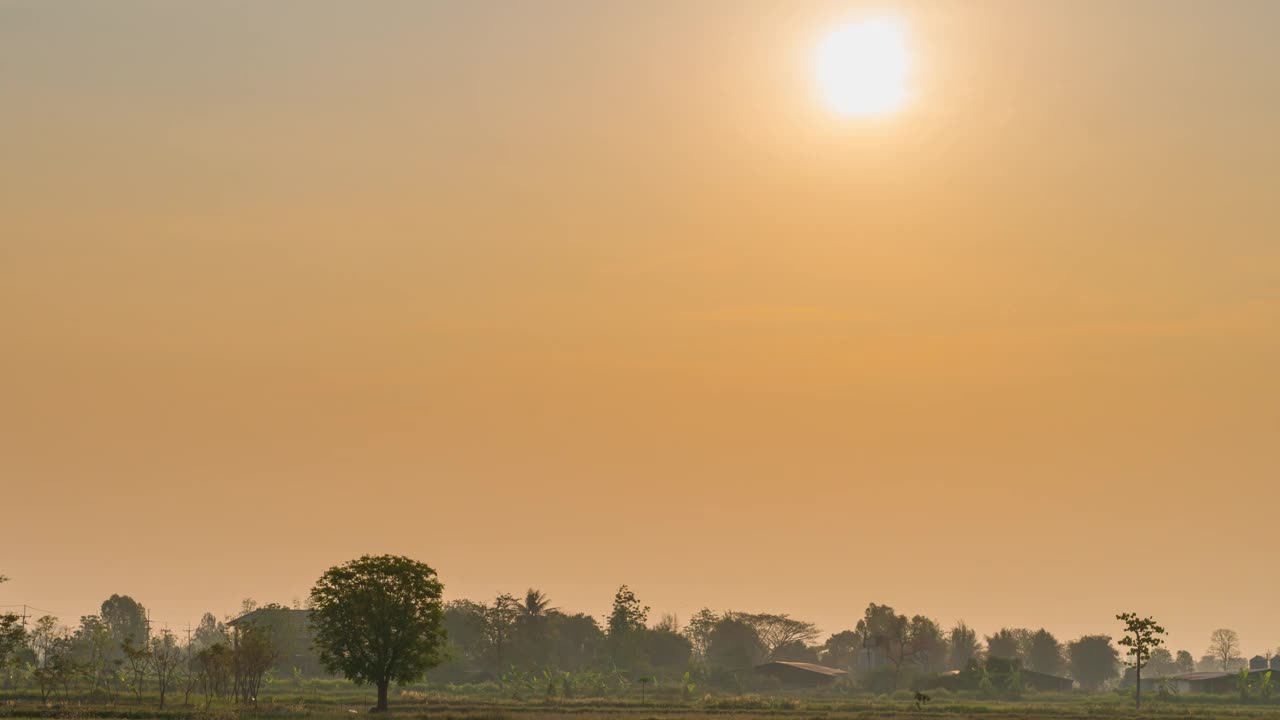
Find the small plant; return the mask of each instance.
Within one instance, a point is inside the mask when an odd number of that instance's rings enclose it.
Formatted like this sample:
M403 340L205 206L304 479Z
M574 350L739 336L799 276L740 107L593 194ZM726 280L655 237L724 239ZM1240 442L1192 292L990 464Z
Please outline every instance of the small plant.
M919 710L923 709L931 700L930 696L924 693L917 691L914 695L914 701L916 709Z

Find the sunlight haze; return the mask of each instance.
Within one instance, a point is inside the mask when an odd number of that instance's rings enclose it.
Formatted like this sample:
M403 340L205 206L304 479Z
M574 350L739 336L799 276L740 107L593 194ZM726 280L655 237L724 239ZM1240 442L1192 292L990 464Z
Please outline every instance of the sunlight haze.
M791 613L833 633L853 627L870 601L991 632L1003 626L1047 627L1061 638L1118 632L1115 613L1131 609L1160 618L1174 648L1202 655L1215 627L1239 630L1246 656L1280 646L1274 620L1277 450L1280 445L1280 60L1280 2L856 2L733 0L626 2L0 2L0 478L7 518L0 605L33 604L72 622L113 593L128 593L173 627L237 612L242 598L289 604L329 566L364 553L408 554L436 567L450 600L542 588L561 606L602 616L623 582L657 613L711 609ZM867 66L852 42L868 35L886 42ZM835 61L818 58L833 36Z

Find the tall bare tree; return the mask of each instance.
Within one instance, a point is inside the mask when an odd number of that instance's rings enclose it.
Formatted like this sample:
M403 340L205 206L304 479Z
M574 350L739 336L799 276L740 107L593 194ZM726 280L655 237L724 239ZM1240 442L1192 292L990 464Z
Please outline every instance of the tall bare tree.
M1213 656L1216 661L1220 663L1223 671L1228 671L1232 663L1239 660L1240 643L1238 634L1233 630L1225 628L1221 628L1211 632L1210 643L1207 654Z

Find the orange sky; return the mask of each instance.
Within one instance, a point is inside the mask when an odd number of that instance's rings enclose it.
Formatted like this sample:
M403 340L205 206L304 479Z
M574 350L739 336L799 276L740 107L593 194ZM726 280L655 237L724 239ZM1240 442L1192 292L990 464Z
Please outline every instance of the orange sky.
M1115 612L1154 614L1197 656L1215 627L1235 627L1250 654L1280 645L1274 614L1275 467L1280 427L1280 45L1280 5L1266 2L799 2L293 3L43 2L0 2L0 470L5 512L0 605L28 602L74 619L114 592L130 593L174 626L257 600L302 598L323 568L366 552L402 552L437 566L452 598L539 586L564 608L601 612L624 581L656 612L716 609L787 611L838 632L873 601L978 627L1046 626L1063 637L1116 630ZM831 26L872 11L900 19L911 44L914 100L897 115L871 120L839 118L822 106L812 82L811 51Z

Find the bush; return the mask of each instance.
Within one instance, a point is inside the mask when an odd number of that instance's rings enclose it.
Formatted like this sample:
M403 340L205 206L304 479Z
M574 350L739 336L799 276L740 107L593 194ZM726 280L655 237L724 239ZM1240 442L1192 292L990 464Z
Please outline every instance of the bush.
M897 676L892 668L879 668L866 672L861 679L861 683L864 690L877 694L884 694L893 693L896 689Z

